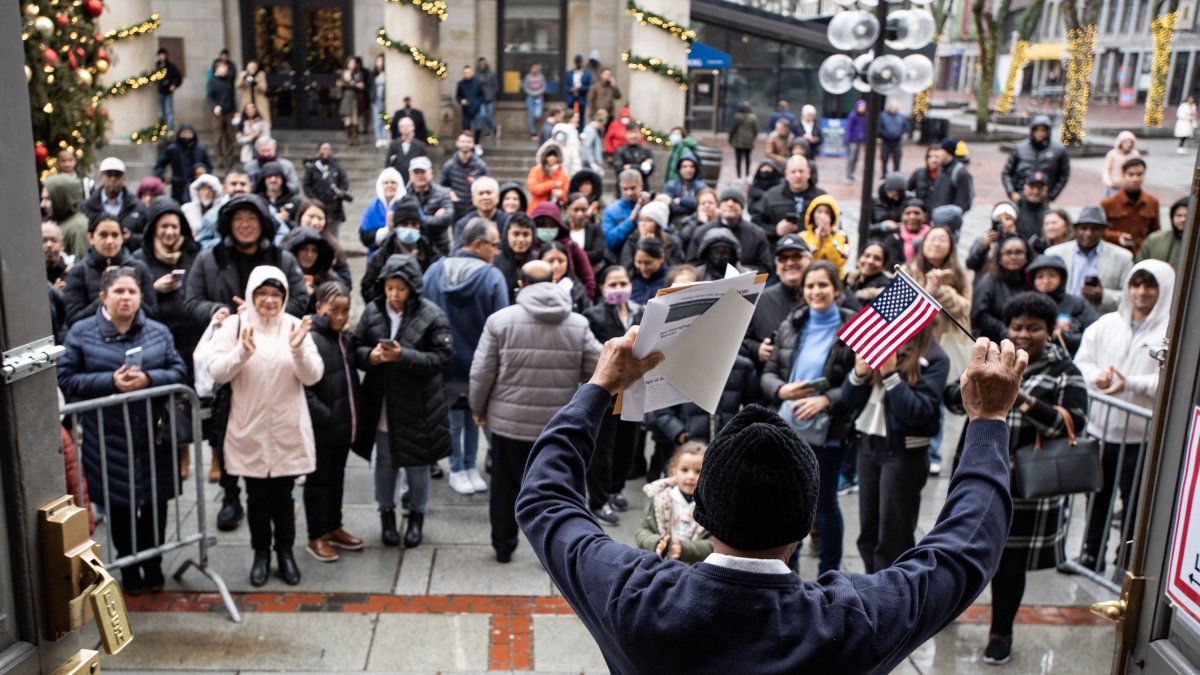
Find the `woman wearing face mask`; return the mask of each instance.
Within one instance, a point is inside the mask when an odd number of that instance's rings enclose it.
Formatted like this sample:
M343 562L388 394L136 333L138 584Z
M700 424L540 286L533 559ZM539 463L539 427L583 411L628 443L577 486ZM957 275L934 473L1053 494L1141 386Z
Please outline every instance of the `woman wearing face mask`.
M618 513L627 510L630 505L622 493L641 429L641 423L622 421L618 415L606 414L597 437L596 450L587 471L588 507L602 524L619 525ZM602 271L599 278L603 302L585 310L584 314L596 339L602 344L610 339L622 337L630 327L639 323L641 318L641 306L631 301L632 286L629 275L624 267L613 265ZM615 401L615 396L609 406L610 414Z
M304 199L297 208L297 216L295 223L300 228L308 228L318 233L331 247L333 251L333 259L330 270L338 282L349 289L353 288L351 273L345 255L331 230L327 227L328 223L328 212L326 207L321 201L314 199ZM290 231L282 243L287 246L288 239L293 236Z
M294 558L295 520L292 492L296 478L315 470L315 439L303 387L315 385L323 376L324 364L309 333L312 321L310 316L299 319L283 312L287 301L287 279L281 270L272 266L260 266L251 271L244 296L249 300L235 320L226 320L215 336L209 371L218 384L232 383L232 402L223 446L227 473L245 478L247 497L246 513L254 557L249 576L252 587L265 584L270 574L270 550L276 551L279 576L289 585L298 585L302 576Z
M740 272L748 271L740 265L740 244L737 238L729 229L722 227L714 227L704 233L698 255L699 260L702 264L696 267L701 280L708 281L721 279L725 277L728 266L732 265Z
M1025 272L1031 258L1028 243L1019 236L1013 235L1005 238L999 244L999 260L989 262L986 268L976 280L972 301L971 322L977 337L987 337L997 343L1005 337L1007 329L1002 319L1004 307L1012 296L1032 289Z
M91 245L83 259L76 262L68 273L64 294L65 314L64 331L69 330L71 325L94 314L100 305L99 295L102 275L109 267L131 267L136 271L142 292L141 307L151 317L157 317L157 296L152 275L143 262L134 257L125 247L121 225L116 219L102 212L89 221L88 239Z
M532 209L530 216L535 225L535 234L543 249L549 242L556 241L562 245L567 254L570 271L584 287L586 298L596 297L595 275L588 257L582 248L573 240L567 227L563 224L561 212L557 204L553 202L543 202Z
M666 278L672 267L666 263L662 240L651 237L640 239L634 256L632 280L631 284L632 290L631 298L636 304L643 305L657 294L666 284Z
M552 271L552 282L561 287L571 298L573 311L581 313L591 304L590 298L587 294L582 284L570 268L570 262L567 250L563 243L556 241L551 241L543 244L540 254L539 259L550 264Z
M569 175L562 165L562 148L552 139L540 148L537 155L537 164L530 169L527 178L527 186L530 196L530 214L541 204L547 202L560 206L565 199L569 182Z
M502 234L500 250L497 256L493 259L492 264L504 274L509 292L509 303L514 304L518 290L517 283L520 270L525 263L537 259L540 253L540 245L534 233L535 228L531 219L522 212L513 215ZM603 235L600 240L603 246Z
M672 150L667 165L667 172L663 183L678 179L678 164L685 153L695 156L695 150L699 143L695 138L690 137L686 129L682 127L673 127L669 132L669 140ZM695 180L700 181L702 176L696 175Z
M501 185L499 191L500 211L511 215L519 212L523 213L527 212L528 206L528 197L523 189L516 183L510 182Z
M224 195L224 189L219 179L213 174L205 173L194 180L189 187L190 201L181 207L194 240L202 229L204 216L215 207Z
M424 219L424 214L414 196L409 195L395 202L391 212L391 224L387 227L391 235L384 239L375 255L368 260L361 285L361 295L366 302L372 301L376 296L379 275L390 256L398 254L414 256L423 271L441 257L437 250L421 230Z
M569 234L572 241L585 252L596 276L606 266L606 242L602 227L596 220L595 213L587 197L579 193L572 193L568 196L566 209Z
M837 498L837 480L851 419L850 409L842 404L842 383L853 366L854 353L835 336L837 332L855 313L836 306L835 299L841 289L836 268L826 261L815 261L806 269L800 285L805 303L793 311L777 330L774 350L764 366L761 382L762 395L780 409L780 413L812 447L817 456L821 477L817 503L816 523L821 534L819 573L839 569L842 557L843 521Z
M395 203L405 196L404 180L396 169L388 167L381 171L376 183L376 198L366 209L363 214L360 227L360 239L371 255L387 236L386 232L379 232L390 225L390 215Z
M677 264L684 261L684 253L677 237L665 231L669 216L669 208L667 204L658 200L654 200L644 206L639 210L635 229L631 232L622 249L619 261L621 265L627 267L632 264L638 241L645 237L653 237L662 240L668 263Z
M146 317L141 308L142 293L137 272L131 267L115 267L104 274L100 284L100 303L91 316L77 323L66 336L64 353L57 363L58 384L69 401L86 400L158 386L184 383L188 374L167 327ZM154 438L153 445L146 436L146 405L130 404L124 414L120 406L105 408L101 427L94 412L81 415L83 429L82 460L84 475L94 490L103 484L102 504L108 516L116 557L124 557L163 543L168 517L167 504L179 491L179 482L173 475L178 466L171 454L171 439ZM159 556L122 568L122 586L129 594L161 590L165 582ZM126 351L141 348L141 366L126 366ZM153 407L157 419L169 419L166 401L157 401ZM133 431L134 448L127 448L126 422ZM154 473L149 469L153 453ZM137 551L133 546L135 528Z
M872 239L863 249L856 262L856 269L847 274L845 280L845 291L853 295L861 305L865 305L876 298L893 278L894 274L885 266L886 256L884 245L878 241Z

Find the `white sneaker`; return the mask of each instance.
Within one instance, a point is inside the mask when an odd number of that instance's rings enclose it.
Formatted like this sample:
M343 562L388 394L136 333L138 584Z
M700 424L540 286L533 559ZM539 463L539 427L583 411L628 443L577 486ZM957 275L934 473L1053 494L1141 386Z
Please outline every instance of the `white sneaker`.
M484 150L481 145L476 145L474 149L475 154L480 157L484 157Z
M465 495L469 495L474 494L475 490L469 477L468 472L463 471L459 472L451 472L449 476L448 483L451 489L460 494Z
M1177 154L1186 154L1187 150L1185 148L1181 147L1177 147Z
M486 492L488 489L488 484L485 482L477 468L471 468L465 472L469 480L471 486L475 492Z
M941 471L941 462L931 462L929 472L930 475L940 475Z

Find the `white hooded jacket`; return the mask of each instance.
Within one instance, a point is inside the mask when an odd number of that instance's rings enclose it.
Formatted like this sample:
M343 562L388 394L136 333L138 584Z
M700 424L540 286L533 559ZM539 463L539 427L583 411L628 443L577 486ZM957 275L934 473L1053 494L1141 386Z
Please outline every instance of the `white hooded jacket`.
M232 399L224 446L226 469L232 475L260 478L303 475L315 471L315 441L304 388L315 384L323 377L324 365L311 335L307 335L298 349L291 349L290 333L302 320L285 313L288 282L282 271L272 266L258 266L251 272L245 293L246 303L238 314L227 318L215 337L209 372L217 383L232 383ZM253 307L253 292L272 278L285 288L280 314L270 318L259 315ZM239 330L254 327L255 350L251 354L244 349Z
M193 238L198 239L202 229L205 214L209 211L215 214L224 200L224 190L220 180L211 173L205 173L193 181L189 187L190 201L182 205L181 208L193 233ZM214 190L214 198L207 210L202 205L197 190L204 185L208 186Z
M1095 380L1105 370L1111 366L1125 377L1125 388L1116 397L1137 406L1153 408L1159 382L1160 364L1150 353L1162 349L1162 342L1167 333L1173 299L1175 272L1168 264L1157 260L1147 260L1134 265L1123 286L1117 311L1103 315L1084 331L1075 361L1091 393L1096 393ZM1130 415L1127 423L1125 414L1101 404L1090 405L1087 431L1090 435L1112 442L1140 443L1146 441L1147 427L1143 418ZM1135 334L1132 324L1132 300L1128 280L1140 269L1152 274L1158 282L1159 297L1150 313Z

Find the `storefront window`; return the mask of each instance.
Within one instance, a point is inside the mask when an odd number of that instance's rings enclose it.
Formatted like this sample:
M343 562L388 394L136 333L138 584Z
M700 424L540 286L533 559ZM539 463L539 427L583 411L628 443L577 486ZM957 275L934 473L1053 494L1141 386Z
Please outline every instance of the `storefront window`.
M563 74L566 67L566 56L564 52L565 18L565 0L500 0L499 62L498 66L502 96L520 98L522 79L532 64L538 64L547 82L547 95L552 98L561 96Z

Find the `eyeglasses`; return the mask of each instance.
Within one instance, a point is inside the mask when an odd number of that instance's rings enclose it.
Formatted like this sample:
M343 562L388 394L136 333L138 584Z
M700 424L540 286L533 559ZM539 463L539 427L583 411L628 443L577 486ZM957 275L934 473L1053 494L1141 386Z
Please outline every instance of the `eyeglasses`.
M1025 257L1026 255L1025 251L1021 250L1009 250L1007 251L1002 251L1001 254L1002 256L1011 257Z
M493 241L489 240L485 240L484 243L497 248L499 247L501 242L498 240Z

